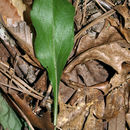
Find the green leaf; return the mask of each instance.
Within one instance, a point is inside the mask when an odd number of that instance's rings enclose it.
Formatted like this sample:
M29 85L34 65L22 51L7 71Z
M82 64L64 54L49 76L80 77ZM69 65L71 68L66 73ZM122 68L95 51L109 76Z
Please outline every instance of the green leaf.
M60 78L64 67L68 57L72 49L73 45L73 37L74 33L73 25L74 9L72 5L66 0L35 0L33 6L31 13L31 18L37 34L36 37L34 47L36 55L36 56L43 66L47 69L49 76L49 78L53 87L54 99L54 125L56 125L56 121L58 108L58 93Z
M6 130L6 129L11 130L21 130L22 129L22 125L19 119L15 113L12 109L8 104L1 94L0 92L0 122L4 128Z

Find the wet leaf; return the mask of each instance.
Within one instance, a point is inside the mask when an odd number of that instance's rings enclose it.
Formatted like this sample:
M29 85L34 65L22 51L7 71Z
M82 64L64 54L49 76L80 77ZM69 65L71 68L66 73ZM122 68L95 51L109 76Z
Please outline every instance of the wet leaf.
M72 49L73 45L73 20L74 10L71 4L66 0L62 1L63 0L50 0L48 1L44 0L40 0L38 1L34 1L33 8L31 14L32 21L37 33L37 36L35 40L35 44L34 46L36 54L37 57L43 66L47 69L49 74L49 78L53 87L54 97L54 123L56 126L57 111L58 101L58 93L59 83L62 72L63 69L67 59Z

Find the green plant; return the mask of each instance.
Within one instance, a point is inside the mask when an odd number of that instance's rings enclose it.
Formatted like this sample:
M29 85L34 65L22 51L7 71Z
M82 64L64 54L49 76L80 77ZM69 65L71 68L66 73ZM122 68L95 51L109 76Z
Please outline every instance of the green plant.
M31 13L31 19L36 31L36 37L34 47L36 55L36 56L42 65L47 69L49 76L49 78L53 87L54 99L54 125L56 125L57 114L58 108L58 93L60 78L68 57L72 49L73 45L73 37L74 33L73 25L74 9L72 5L66 0L35 0L33 4L33 7Z
M1 94L0 92L0 122L5 130L7 129L10 130L21 130L22 128L22 124L20 120L12 109L8 104Z

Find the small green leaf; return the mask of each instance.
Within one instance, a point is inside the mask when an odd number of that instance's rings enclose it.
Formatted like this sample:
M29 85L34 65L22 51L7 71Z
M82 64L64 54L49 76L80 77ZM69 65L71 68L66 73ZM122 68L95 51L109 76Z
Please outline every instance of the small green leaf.
M19 119L15 113L12 109L7 103L6 101L1 94L0 92L0 122L4 128L6 130L6 129L11 130L21 130L22 129L22 125Z
M58 93L60 78L68 57L71 51L73 46L73 41L74 33L73 25L74 9L72 5L66 0L35 0L33 4L33 7L31 13L31 18L37 34L36 37L34 47L36 55L36 56L43 66L47 69L49 76L49 78L53 87L54 99L54 125L56 125L56 121L58 108Z

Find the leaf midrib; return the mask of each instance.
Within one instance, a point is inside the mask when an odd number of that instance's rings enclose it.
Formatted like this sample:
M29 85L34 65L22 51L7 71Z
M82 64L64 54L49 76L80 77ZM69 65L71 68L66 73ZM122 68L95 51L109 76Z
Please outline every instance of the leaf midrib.
M54 21L54 5L53 4L54 4L53 0L52 0L52 8L53 6L52 11L53 15L52 16L52 24L53 22L52 27L53 25L52 32L52 38L53 38L52 42L54 49L53 48L54 53L53 51L54 55L54 62L53 60L54 64L54 68L55 72L54 70L56 82L51 84L54 85L53 88L54 92L53 90L54 96L54 127L56 125L57 121L57 111L58 107L57 109L58 103L58 88L57 79L58 81L57 76L57 67L56 58L56 54L55 50L56 52L55 47L54 40L55 42L54 35L54 27L55 29L54 24L55 26Z

